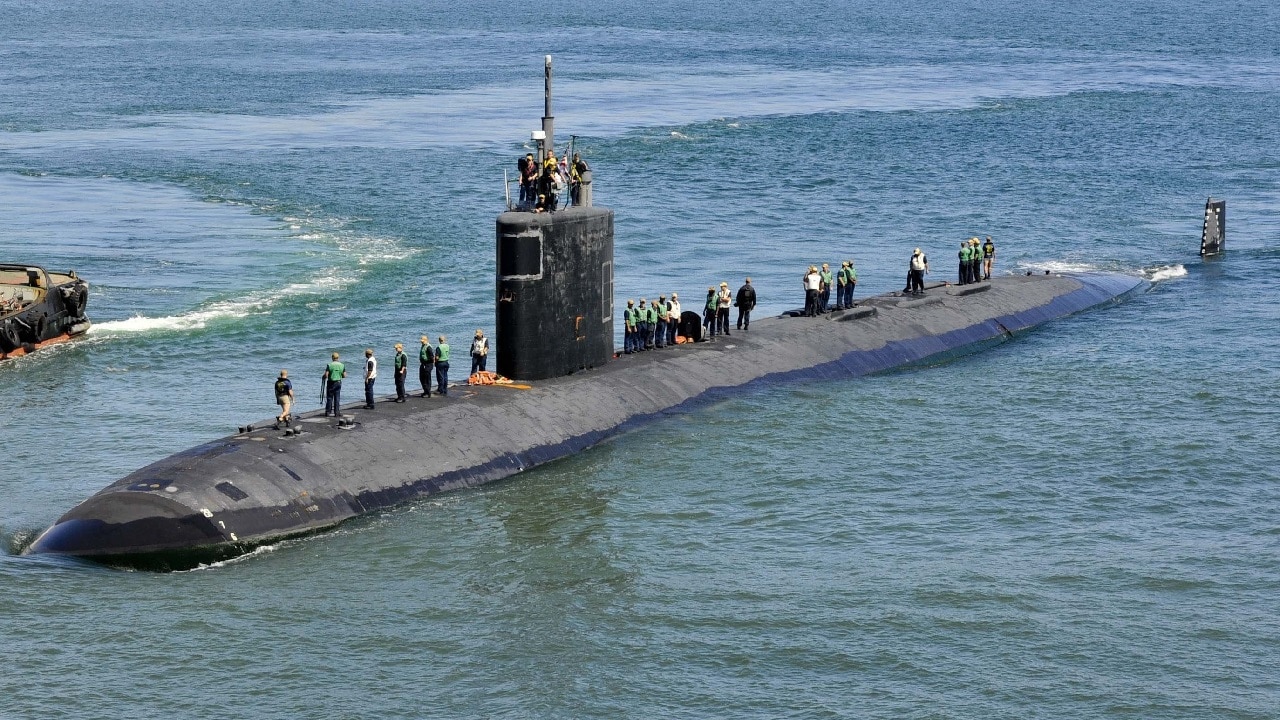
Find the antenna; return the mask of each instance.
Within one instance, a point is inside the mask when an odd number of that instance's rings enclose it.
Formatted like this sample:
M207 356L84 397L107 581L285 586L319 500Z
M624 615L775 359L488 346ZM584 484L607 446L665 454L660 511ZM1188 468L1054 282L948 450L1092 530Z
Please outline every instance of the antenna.
M545 149L548 154L554 152L554 118L552 114L552 55L546 55L544 61L544 115L542 119L542 129L545 134Z

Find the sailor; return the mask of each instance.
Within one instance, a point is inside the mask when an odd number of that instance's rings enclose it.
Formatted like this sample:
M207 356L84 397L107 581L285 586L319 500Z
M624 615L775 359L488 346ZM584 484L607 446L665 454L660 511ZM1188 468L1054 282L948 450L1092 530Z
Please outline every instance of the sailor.
M558 194L563 181L560 175L557 161L553 153L548 153L539 178L538 189L542 207L547 211L553 211L557 209L558 201Z
M719 287L717 313L717 324L720 333L727 336L730 335L728 328L729 316L729 310L732 304L733 299L727 282L720 282Z
M656 338L659 316L658 305L658 301L656 300L649 304L647 315L646 349L652 349L656 348Z
M844 279L844 283L841 287L840 306L846 309L851 309L854 305L853 297L857 281L857 276L856 269L852 260L842 262L842 275Z
M475 375L477 371L482 372L486 372L487 356L489 349L488 339L484 335L483 330L478 328L475 333L470 350L470 354L472 362L471 367L471 375Z
M374 386L377 375L377 362L372 348L365 349L365 371L364 375L365 397L365 409L374 409Z
M525 181L529 164L532 158L532 153L518 158L517 165L518 172L519 200L517 208L521 210L525 209L528 205L530 193Z
M439 335L436 350L436 366L437 392L442 396L447 396L448 377L450 349L447 343L446 335Z
M754 308L756 303L756 294L750 277L746 277L744 283L738 290L736 294L735 303L738 309L736 324L737 328L745 331L749 330L750 314Z
M707 292L707 297L704 306L703 325L704 323L704 336L708 341L713 342L716 334L717 313L719 301L714 286L709 286Z
M825 313L829 311L829 302L833 278L828 263L823 263L819 274L821 279L821 283L819 299L819 313Z
M970 282L976 283L982 280L982 254L979 240L976 236L970 239Z
M996 249L991 236L986 236L985 242L982 246L983 256L983 280L989 280L991 276Z
M590 170L587 163L581 159L580 154L575 152L569 170L571 205L578 206L581 200L581 193L582 175Z
M656 348L665 348L667 338L668 310L665 295L660 295L658 301L654 303L653 308L657 315L656 320L654 336L654 343Z
M331 356L331 361L327 365L323 377L325 384L325 417L336 416L340 414L341 381L346 375L345 365L339 361L339 353L333 352Z
M669 319L667 331L668 333L668 344L675 345L682 311L678 298L678 293L672 292L668 315Z
M274 384L274 391L277 405L281 406L281 413L276 418L276 429L281 422L287 425L291 422L291 409L294 399L294 392L292 384L288 377L288 370L283 368Z
M432 375L432 367L436 361L434 348L430 345L428 337L424 335L419 337L421 345L419 356L420 361L419 374L419 378L422 389L421 397L431 397Z
M815 316L817 312L821 282L821 277L816 266L810 266L807 273L803 278L803 285L805 289L805 304L804 315L810 317Z
M394 377L397 397L396 402L403 403L407 401L405 385L407 377L407 356L404 352L402 343L396 343L394 346L395 350L394 361Z
M635 351L642 351L647 349L648 327L648 307L646 298L641 298L636 312L637 332Z
M971 257L971 247L969 239L962 241L958 253L958 261L959 265L958 272L958 285L966 285L971 281L970 278L971 267L970 263Z
M634 299L628 299L626 308L623 313L624 325L624 354L633 354L636 342L636 337L637 333L636 324L637 311L635 309Z
M910 274L910 293L920 295L924 294L923 279L924 275L929 272L927 257L919 248L915 248L909 264Z

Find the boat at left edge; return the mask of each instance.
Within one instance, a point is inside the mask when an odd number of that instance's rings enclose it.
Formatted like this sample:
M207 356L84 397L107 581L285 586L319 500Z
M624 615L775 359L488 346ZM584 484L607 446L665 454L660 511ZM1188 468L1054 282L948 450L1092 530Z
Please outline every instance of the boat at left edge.
M37 265L0 263L0 361L25 355L47 346L67 341L88 331L91 324L85 313L89 294L89 284L72 270L65 273L50 272Z

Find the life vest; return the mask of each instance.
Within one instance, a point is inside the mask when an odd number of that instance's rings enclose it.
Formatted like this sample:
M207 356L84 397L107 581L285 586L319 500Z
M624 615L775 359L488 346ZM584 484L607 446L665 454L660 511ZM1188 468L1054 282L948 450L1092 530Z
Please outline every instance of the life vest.
M328 379L332 382L340 382L345 371L345 366L342 362L334 361L327 364Z
M914 254L911 258L911 269L918 271L924 271L926 260L924 254L920 253L921 254Z

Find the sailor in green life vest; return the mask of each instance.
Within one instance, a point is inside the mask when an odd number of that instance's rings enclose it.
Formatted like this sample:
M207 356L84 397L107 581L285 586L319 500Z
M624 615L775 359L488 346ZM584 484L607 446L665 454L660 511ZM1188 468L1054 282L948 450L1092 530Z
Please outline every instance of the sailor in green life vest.
M442 396L447 396L450 349L445 335L439 335L436 350L436 364L437 392Z
M325 417L332 417L340 414L342 379L346 377L345 365L339 361L339 353L333 352L331 361L327 364L323 376L325 387Z
M636 327L637 319L637 312L634 306L635 304L634 299L628 299L626 308L623 313L624 325L624 354L632 354L635 350L637 331Z
M428 337L424 335L419 337L421 345L419 355L420 364L419 369L419 379L422 390L421 397L430 397L432 384L432 372L436 359L435 350L429 343Z
M970 282L975 283L982 281L982 256L979 239L976 236L970 239Z
M651 306L651 310L655 316L654 344L656 348L664 348L666 344L667 332L666 332L668 317L667 310L666 295L659 295L659 299Z
M970 281L970 274L971 246L968 239L961 242L960 249L958 253L959 270L958 275L958 285L967 285Z
M653 339L658 330L658 300L649 303L649 309L645 311L645 327L644 346L645 350L653 350L654 346Z
M843 262L838 278L838 289L839 291L837 309L850 309L854 306L853 299L854 291L856 286L857 278L856 270L851 259Z
M407 376L407 355L404 351L402 342L394 344L395 352L393 361L394 375L397 396L396 403L403 403L407 401L406 391L405 387Z
M647 302L647 298L640 298L637 310L637 351L648 350L649 316Z
M829 311L829 301L833 284L833 275L829 268L829 264L823 263L820 273L821 283L818 312L825 313Z
M274 384L274 391L276 402L281 408L281 413L276 418L276 430L280 423L291 424L291 409L294 399L294 392L292 384L288 377L288 370L283 368Z
M991 276L996 249L991 236L986 236L985 242L982 246L983 256L983 278L989 280Z

